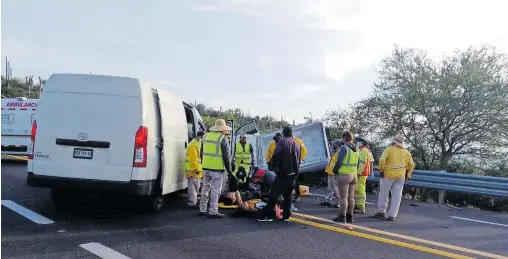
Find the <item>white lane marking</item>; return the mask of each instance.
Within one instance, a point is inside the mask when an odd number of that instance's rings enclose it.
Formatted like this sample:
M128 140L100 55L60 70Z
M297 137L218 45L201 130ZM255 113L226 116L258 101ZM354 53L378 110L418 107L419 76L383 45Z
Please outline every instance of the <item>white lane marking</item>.
M132 259L114 250L99 243L93 243L89 243L78 245L82 248L88 251L101 258L106 259Z
M309 193L310 196L314 196L327 197L326 195L319 194L313 193ZM366 204L371 205L372 205L375 203L367 202L366 203Z
M45 217L26 208L10 200L2 200L1 203L4 206L19 214L32 221L38 224L52 224L55 222Z
M454 216L450 216L451 218L464 220L469 221L477 222L487 224L499 226L506 227L508 227L508 225L504 224L503 224L492 222L485 221L472 219L459 217Z

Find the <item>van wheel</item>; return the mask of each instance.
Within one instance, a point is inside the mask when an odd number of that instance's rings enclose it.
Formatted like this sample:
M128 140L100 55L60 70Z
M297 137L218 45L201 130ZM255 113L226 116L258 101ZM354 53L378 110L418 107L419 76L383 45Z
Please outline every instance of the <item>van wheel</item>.
M52 200L59 209L66 209L70 208L73 202L72 196L70 192L70 191L59 189L53 189L52 188L51 193Z

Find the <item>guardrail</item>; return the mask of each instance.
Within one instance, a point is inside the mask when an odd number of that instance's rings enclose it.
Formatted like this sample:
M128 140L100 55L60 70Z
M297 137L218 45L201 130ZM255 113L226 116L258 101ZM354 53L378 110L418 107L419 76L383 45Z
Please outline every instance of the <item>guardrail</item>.
M450 191L471 194L475 194L508 198L508 178L472 175L433 171L415 170L412 174L412 179L406 182L405 186L438 190L439 192L439 203L444 205L444 196L446 191ZM367 181L372 182L379 182L380 178L380 173L376 170L372 175L368 177Z

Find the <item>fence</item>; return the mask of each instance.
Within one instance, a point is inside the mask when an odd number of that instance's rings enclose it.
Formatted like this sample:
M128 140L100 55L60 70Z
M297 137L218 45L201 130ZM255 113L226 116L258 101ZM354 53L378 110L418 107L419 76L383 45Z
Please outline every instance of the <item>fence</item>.
M404 186L438 190L439 192L439 203L444 204L445 191L449 191L472 194L492 196L508 198L508 178L484 176L462 174L432 171L415 170L412 174L412 179L406 182ZM377 170L367 180L371 182L379 182L380 178L380 174Z

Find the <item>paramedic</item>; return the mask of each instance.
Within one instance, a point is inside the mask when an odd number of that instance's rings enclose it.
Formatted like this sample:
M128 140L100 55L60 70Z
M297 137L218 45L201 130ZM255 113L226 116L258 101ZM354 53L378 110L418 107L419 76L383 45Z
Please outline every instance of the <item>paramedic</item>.
M333 220L342 223L353 223L353 212L355 204L354 193L355 195L355 186L357 182L357 176L359 153L357 147L352 143L353 137L351 133L346 131L341 134L344 145L339 150L337 160L333 170L334 174L337 175L337 183L339 191L340 201L339 215Z
M366 183L367 177L372 173L372 167L373 163L371 159L371 153L368 147L368 143L366 139L360 135L355 138L356 145L359 150L358 175L357 174L358 180L355 189L355 208L354 213L359 214L364 214L366 205L365 206L366 198Z
M230 176L232 172L231 167L230 151L229 143L225 135L231 131L231 127L227 126L224 119L217 119L214 126L210 128L210 132L205 135L202 141L201 151L202 161L202 166L204 173L200 205L200 216L207 216L211 218L223 218L225 215L218 212L218 202L219 196L222 190L223 176L225 170ZM210 200L210 207L208 213L207 212L208 203Z
M196 138L191 141L188 146L186 150L185 170L185 174L188 181L188 198L187 205L190 207L196 207L197 203L197 194L199 190L200 184L203 177L203 172L201 164L201 157L200 153L201 145L201 140L204 135L204 131L198 131Z
M301 163L306 157L307 153L307 149L303 142L300 138L296 137L293 137L294 141L300 146L301 156ZM300 179L298 176L295 180L294 187L295 193L294 202L298 203L299 201L300 203Z

